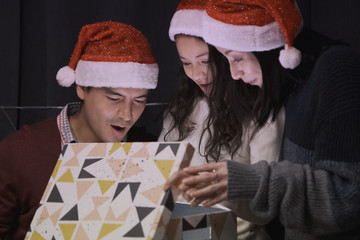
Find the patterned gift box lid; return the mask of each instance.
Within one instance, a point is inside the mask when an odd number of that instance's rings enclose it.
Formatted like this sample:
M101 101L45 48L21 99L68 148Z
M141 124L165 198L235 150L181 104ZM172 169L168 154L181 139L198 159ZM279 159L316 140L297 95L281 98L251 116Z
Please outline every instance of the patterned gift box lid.
M166 192L162 190L162 186L172 173L189 165L194 149L189 143L133 142L134 143L87 143L69 144L64 147L47 186L31 224L25 239L36 240L44 239L55 240L63 239L67 240L78 239L84 240L101 239L107 240L112 239L162 239L165 234L167 225L170 219L175 200L170 190Z

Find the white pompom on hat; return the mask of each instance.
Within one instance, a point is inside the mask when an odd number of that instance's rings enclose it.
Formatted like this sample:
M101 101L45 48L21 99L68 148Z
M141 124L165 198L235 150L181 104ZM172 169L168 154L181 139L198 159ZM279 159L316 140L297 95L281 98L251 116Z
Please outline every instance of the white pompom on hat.
M175 41L175 35L179 34L192 35L190 36L202 37L202 17L205 12L206 4L208 0L181 0L174 14L170 23L169 36L172 41Z
M302 18L294 0L209 0L207 4L206 11L203 18L203 37L206 42L215 46L231 50L243 52L253 52L266 51L285 46L285 49L281 50L279 58L281 65L285 68L293 69L301 63L301 52L293 47L293 43L296 36L302 28Z
M149 43L146 38L140 31L129 25L122 23L109 21L91 24L85 26L81 29L78 40L68 66L61 68L57 73L56 78L61 86L68 87L75 83L81 86L97 87L124 88L132 88L155 89L157 84L159 69L153 54Z

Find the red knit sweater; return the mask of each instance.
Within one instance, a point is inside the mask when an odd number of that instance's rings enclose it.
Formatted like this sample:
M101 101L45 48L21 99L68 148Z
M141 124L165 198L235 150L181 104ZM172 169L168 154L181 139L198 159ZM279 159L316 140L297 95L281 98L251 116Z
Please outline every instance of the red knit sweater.
M26 126L10 135L0 143L0 239L24 239L25 235L27 231L55 165L57 161L61 150L60 137L59 131L57 127L56 119L50 119L31 126Z

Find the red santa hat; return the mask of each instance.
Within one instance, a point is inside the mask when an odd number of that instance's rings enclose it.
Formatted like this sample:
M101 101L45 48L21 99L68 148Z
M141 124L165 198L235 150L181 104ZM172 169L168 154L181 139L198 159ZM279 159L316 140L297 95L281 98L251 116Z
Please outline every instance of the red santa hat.
M296 36L302 26L302 18L298 10L294 0L209 0L207 6L206 12L203 19L203 37L205 41L215 46L237 51L248 52L254 52L271 50L285 45L285 49L280 52L279 61L283 67L292 69L299 65L301 61L301 52L293 47L293 43Z
M174 15L173 16L170 24L169 33L169 38L173 41L176 34L184 34L198 37L202 37L202 17L205 12L206 4L208 0L182 0L179 4Z
M117 22L101 22L83 26L80 32L79 37L68 66L61 68L58 72L56 78L59 84L66 87L71 86L75 81L77 85L84 86L118 88L116 87L129 88L137 88L152 89L156 88L158 77L158 66L152 52L150 45L145 37L140 31L129 25Z

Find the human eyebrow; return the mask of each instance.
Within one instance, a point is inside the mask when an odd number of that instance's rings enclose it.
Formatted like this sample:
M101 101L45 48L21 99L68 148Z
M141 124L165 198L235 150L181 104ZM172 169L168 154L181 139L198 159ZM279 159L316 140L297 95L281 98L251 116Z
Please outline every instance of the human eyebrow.
M105 93L107 94L120 96L124 97L124 95L120 93L114 91L108 88L105 88Z
M232 52L234 51L231 50L227 50L225 53L225 55L227 55Z
M141 95L134 98L147 98L148 96L148 94L143 94L145 95Z
M208 55L210 54L207 52L200 54L195 57L197 58Z

